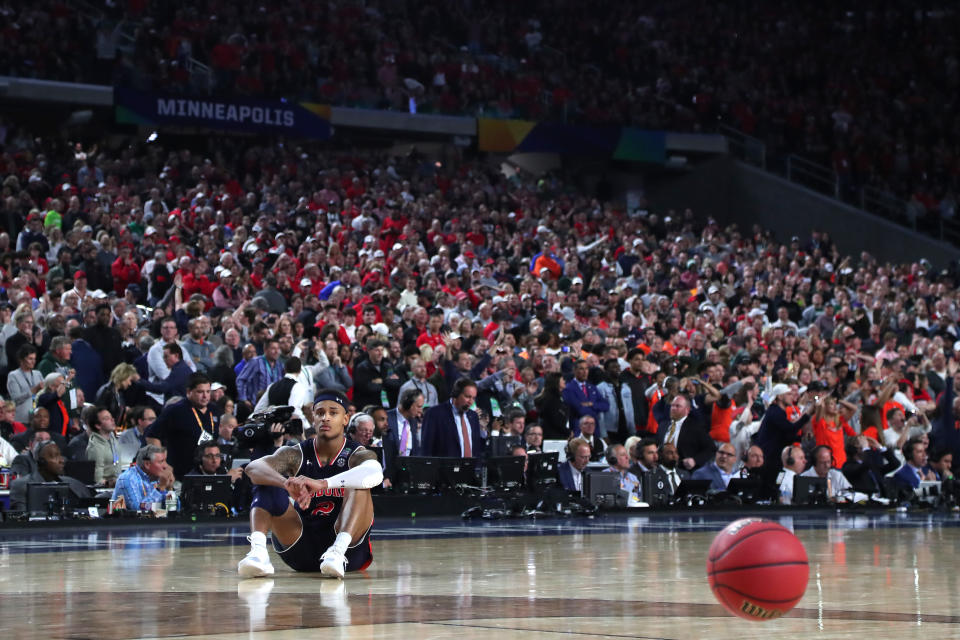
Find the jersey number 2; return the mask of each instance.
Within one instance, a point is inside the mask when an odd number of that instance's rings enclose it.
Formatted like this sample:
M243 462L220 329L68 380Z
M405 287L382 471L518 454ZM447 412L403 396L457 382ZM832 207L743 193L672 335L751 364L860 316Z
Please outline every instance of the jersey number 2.
M334 509L334 504L329 501L325 501L320 503L311 511L311 515L315 516L322 515L329 515Z

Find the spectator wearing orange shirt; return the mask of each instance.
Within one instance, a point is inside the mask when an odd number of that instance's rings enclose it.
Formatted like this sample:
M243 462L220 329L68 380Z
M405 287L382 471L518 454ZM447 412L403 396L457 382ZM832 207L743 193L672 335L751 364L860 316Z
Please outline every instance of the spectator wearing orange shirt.
M857 434L841 414L835 398L830 395L819 397L816 402L816 406L812 423L816 444L828 446L833 454L833 467L840 469L846 461L845 436L853 436Z

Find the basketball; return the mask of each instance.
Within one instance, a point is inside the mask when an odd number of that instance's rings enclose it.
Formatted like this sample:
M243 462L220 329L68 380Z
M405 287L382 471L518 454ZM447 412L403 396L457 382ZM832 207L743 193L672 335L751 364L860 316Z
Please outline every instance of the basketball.
M715 537L708 551L707 570L709 585L718 601L730 612L745 619L763 621L779 618L795 606L802 597L807 587L809 571L808 559L804 546L794 534L779 524L761 519L752 518L738 520L728 525Z

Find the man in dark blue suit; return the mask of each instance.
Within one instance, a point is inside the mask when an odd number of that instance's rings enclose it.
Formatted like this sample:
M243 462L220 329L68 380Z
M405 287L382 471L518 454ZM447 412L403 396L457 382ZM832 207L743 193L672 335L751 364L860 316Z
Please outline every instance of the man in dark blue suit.
M145 379L141 379L137 381L140 386L150 392L163 394L165 403L174 397L182 397L186 395L187 381L193 372L189 365L183 361L182 349L177 342L170 342L163 346L163 359L170 372L166 378L157 382L151 382Z
M954 378L948 378L945 389L938 403L939 414L937 419L932 422L932 427L930 438L932 445L938 449L944 449L952 453L954 460L960 459L960 430L957 425L958 413L955 406L956 402L956 396L955 385L957 385L960 374L955 374Z
M927 464L928 458L925 445L919 437L912 437L903 445L903 452L905 463L893 476L894 480L898 487L911 490L917 488L921 481L936 481L936 475L931 471L924 473L923 469Z
M389 488L395 479L397 457L422 455L421 421L423 416L424 395L417 387L410 387L400 394L398 407L387 411L388 428L382 439L382 446L384 454L384 486Z
M590 461L591 455L591 448L589 443L581 438L573 438L568 444L566 450L567 460L558 466L558 476L563 489L580 492L582 488L582 472Z
M580 434L579 422L581 417L588 415L592 416L597 424L601 423L598 415L609 410L609 402L595 386L587 381L589 370L586 360L577 360L574 369L574 378L565 385L561 396L569 408L570 426L576 436Z
M700 468L693 472L691 479L696 480L711 480L710 490L722 491L726 490L729 482L733 475L733 469L736 459L736 449L729 443L723 443L717 451L714 461Z
M485 444L485 437L482 433L477 412L469 408L477 397L477 387L475 382L468 378L461 378L454 383L450 401L430 408L424 417L422 433L422 444L425 455L433 457L454 457L459 458L482 457Z

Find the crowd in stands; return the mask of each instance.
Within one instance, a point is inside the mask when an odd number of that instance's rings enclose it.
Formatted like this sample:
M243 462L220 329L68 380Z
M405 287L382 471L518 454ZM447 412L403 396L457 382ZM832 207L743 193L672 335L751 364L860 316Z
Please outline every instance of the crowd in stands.
M833 497L844 498L844 477L866 496L883 490L883 476L896 472L906 485L948 476L959 448L960 332L955 272L934 270L926 260L894 266L867 255L843 257L826 233L780 241L764 230L727 227L691 211L626 211L618 202L596 202L555 177L505 176L479 158L444 164L414 153L405 156L217 140L210 155L133 141L114 149L44 143L10 125L0 159L0 360L6 397L0 435L22 453L12 462L23 476L55 469L56 455L95 461L95 482L112 485L136 456L140 473L166 488L201 465L197 434L208 433L227 460L235 447L234 428L257 409L294 399L302 429L273 434L275 443L311 435L311 402L322 387L346 390L358 412L351 433L366 444L384 447L387 485L398 455L483 456L496 449L520 455L541 450L543 440L570 440L561 482L576 490L585 464L603 459L625 479L661 464L672 484L689 474L725 485L736 472L774 478L781 469L834 476ZM52 459L37 470L40 453Z
M957 145L958 12L953 8L896 1L882 5L853 0L814 10L791 2L713 4L690 0L646 7L614 2L445 3L333 2L320 5L299 0L278 5L210 0L199 3L137 2L105 7L102 16L61 2L13 2L5 5L6 23L0 73L65 80L112 82L147 89L296 98L332 104L407 111L413 101L420 112L635 126L653 129L714 131L717 123L734 127L767 143L771 156L797 153L835 169L845 197L867 184L911 200L910 216L954 218L960 161ZM194 73L193 60L205 64L211 73Z

